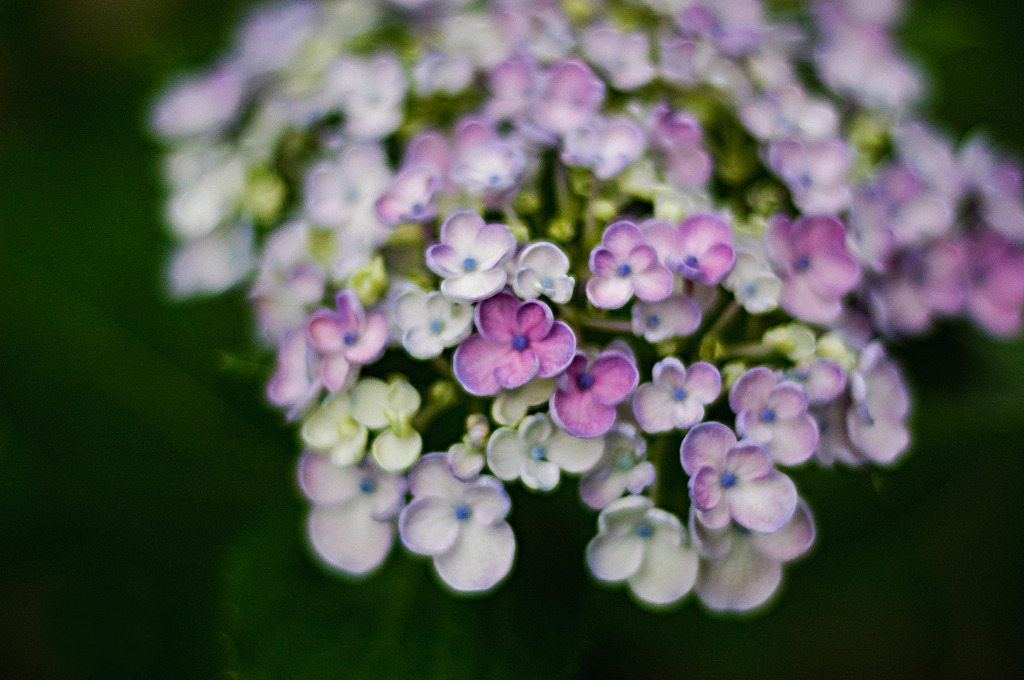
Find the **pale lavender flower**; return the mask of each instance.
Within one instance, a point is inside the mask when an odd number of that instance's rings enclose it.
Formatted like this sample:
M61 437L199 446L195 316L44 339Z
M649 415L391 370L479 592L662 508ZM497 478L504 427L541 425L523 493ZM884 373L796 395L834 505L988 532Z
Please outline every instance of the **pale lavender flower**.
M390 332L388 322L384 314L377 312L366 314L358 297L353 290L347 289L339 292L336 298L337 311L319 310L310 315L306 323L306 334L310 347L319 354L319 378L328 391L334 392L343 389L353 381L357 373L353 368L376 361L384 351Z
M514 253L516 242L508 227L502 224L486 224L480 215L470 210L461 210L449 215L441 225L439 243L429 246L426 251L426 264L433 272L444 278L440 287L443 294L457 301L470 302L488 298L503 288L508 277L503 265Z
M305 214L314 225L324 228L336 227L352 221L361 223L370 220L376 221L375 204L389 187L392 177L383 148L375 144L349 145L337 161L320 161L307 171L304 184L304 198Z
M493 477L483 475L470 482L460 481L451 474L445 455L438 453L424 456L409 474L408 481L413 499L400 514L398 527L403 544L412 552L431 556L439 577L454 590L461 592L483 592L491 589L507 576L511 569L516 551L515 537L505 519L511 507L510 501L501 483Z
M338 466L324 456L305 452L299 460L298 477L303 492L313 504L307 522L307 532L314 551L326 564L351 576L362 576L371 573L381 565L393 546L395 530L394 520L404 505L406 487L404 477L385 473L368 461L360 465Z
M626 582L632 594L642 602L657 607L670 605L678 601L692 589L698 570L698 556L688 543L685 528L676 516L654 506L650 499L639 496L629 496L615 501L602 510L598 518L598 535L588 543L586 550L587 565L596 579L610 583Z
M771 255L783 280L783 290L780 303L784 309L797 318L816 323L828 323L836 320L842 310L841 299L859 283L861 276L860 267L847 251L845 244L845 229L838 219L830 217L802 217L793 222L781 215L776 215L770 221L765 237Z
M978 202L979 211L985 223L1008 239L1019 244L1024 243L1024 201L1021 196L1024 177L1019 163L998 153L984 136L975 135L962 146L958 156L958 169L963 175L966 185Z
M675 337L685 337L695 332L700 325L702 317L701 308L693 298L683 293L674 293L664 300L652 302L637 301L631 309L631 323L633 334L650 342L655 343Z
M722 283L723 287L732 291L737 301L749 314L764 314L777 308L782 292L782 282L772 271L761 241L750 239L739 239L736 244L736 261L732 270Z
M475 311L475 321L479 333L472 335L460 344L453 357L453 369L456 379L467 392L480 396L496 394L501 389L512 389L523 385L536 377L549 378L562 372L569 364L575 352L576 342L574 332L563 322L554 320L551 310L546 304L535 300L521 301L509 293L502 292L478 304Z
M751 101L740 108L739 115L745 126L760 140L770 140L791 138L812 142L824 141L835 136L838 131L838 112L827 100L811 98L802 87L792 82L784 87Z
M216 134L235 120L240 110L247 87L246 76L237 62L229 61L220 65L214 70L183 79L161 96L154 109L151 124L156 133L165 138L171 139Z
M239 154L220 144L192 144L176 150L166 163L166 172L173 194L166 206L165 217L177 236L187 240L193 240L210 234L221 225L226 225L239 209L245 187L247 167L244 158Z
M443 53L435 51L430 51L419 58L413 67L412 76L417 92L422 95L429 95L435 93L441 93L447 95L455 95L465 90L472 80L474 72L473 63L463 55Z
M640 385L633 398L633 411L641 427L648 433L664 432L674 429L688 429L703 420L705 407L719 397L722 388L720 372L712 365L706 362L696 362L687 369L682 362L672 356L658 362L652 369L652 382Z
M809 405L818 405L827 403L838 397L844 390L847 384L847 374L838 361L830 357L816 357L807 362L800 364L786 373L787 378L800 384L806 393Z
M296 2L281 3L259 7L247 16L237 36L235 50L239 55L239 62L250 75L262 75L283 68L293 60L305 42L323 20L323 7L319 3L304 0Z
M562 158L567 165L590 168L598 179L606 179L618 175L642 155L645 145L644 136L639 127L631 121L624 118L603 119L595 118L574 128L567 133Z
M557 134L564 134L587 122L596 114L604 100L605 92L605 85L584 62L576 60L568 60L558 63L546 77L531 110L534 122L543 130Z
M760 0L703 0L684 9L676 15L677 22L684 35L703 38L711 43L723 54L732 57L739 57L747 55L755 51L767 26Z
M266 392L269 401L276 406L288 408L287 416L289 420L293 420L311 406L324 387L319 377L319 362L316 354L309 345L304 328L299 328L286 333L279 343L276 359L276 370L269 380Z
M514 143L500 138L492 127L479 118L472 117L460 120L455 133L456 156L450 174L452 180L471 194L494 195L515 187L525 164L526 157L522 149Z
M399 294L394 300L392 311L393 326L400 332L403 347L413 358L428 359L439 356L445 348L455 346L467 337L472 330L473 314L472 306L451 300L438 291L425 292L417 287L412 287Z
M512 285L516 294L523 299L534 299L543 294L558 304L567 303L571 299L576 279L569 275L570 262L561 248L549 242L539 241L527 246L519 255L512 277Z
M581 41L583 51L588 60L607 73L611 83L615 88L628 91L638 88L650 81L655 75L655 69L650 60L650 46L647 34L638 32L626 34L611 26L602 25L589 27L583 34Z
M653 465L645 459L647 447L647 443L632 424L619 422L599 441L603 441L603 451L601 457L591 470L584 474L580 483L580 495L585 504L594 510L600 510L625 493L639 494L654 482L656 472Z
M733 522L722 529L710 529L702 524L692 508L689 523L692 540L701 557L695 588L696 595L704 605L715 611L748 611L763 605L777 590L782 578L782 564L794 560L807 552L814 543L816 532L813 516L805 502L800 499L792 516L782 527L771 533L755 533Z
M394 55L384 53L365 59L347 57L339 58L332 66L326 76L326 91L337 92L345 115L345 133L361 141L373 141L382 139L399 127L403 116L402 105L404 101L408 84L402 65Z
M900 370L886 355L882 345L876 342L868 345L861 353L857 366L849 377L849 391L852 402L846 413L846 431L850 441L861 455L871 462L886 464L894 462L898 456L906 450L909 443L909 434L906 427L906 418L909 411L909 395Z
M323 296L327 280L326 273L310 254L309 227L303 220L280 226L264 244L258 276L249 294L257 315L259 333L264 339L276 342L281 340L288 331L301 326L312 305L319 303Z
M773 142L768 149L768 164L786 184L790 191L795 204L805 213L834 214L847 207L851 199L851 192L847 179L849 163L849 153L844 143L838 139L810 142L790 138Z
M499 479L510 481L520 478L529 488L546 491L558 485L561 471L576 474L584 472L593 467L603 452L603 442L595 439L581 439L570 435L554 427L546 414L541 413L526 417L515 430L505 427L495 430L487 444L487 460L489 468Z
M918 334L928 330L935 315L949 316L963 309L966 296L964 271L968 267L964 243L957 241L938 241L924 249L907 250L889 259L885 277L870 280L867 297L872 318L877 328L888 335Z
M619 351L607 350L591 361L584 352L577 352L568 367L557 377L557 387L550 400L550 412L556 424L571 435L583 438L597 437L609 431L616 420L616 405L626 399L636 389L639 379L639 373L634 359Z
M676 185L685 189L703 189L711 176L712 166L710 154L703 148L701 127L693 116L684 112L673 112L664 102L653 107L649 120L652 146L664 156L665 171L669 179Z
M767 367L759 366L746 371L732 386L729 393L730 408L737 414L736 428L740 435L762 445L777 463L784 465L796 465L809 459L816 447L819 435L817 424L813 417L807 413L808 397L801 385L793 381L781 380L779 375Z
M969 315L986 331L997 336L1009 337L1020 330L1022 321L1021 310L1024 299L1024 248L1012 243L996 232L986 231L967 241L967 255L966 308Z
M650 220L644 223L644 237L654 248L661 262L684 278L705 285L712 285L721 281L733 267L735 260L732 232L728 224L714 215L702 214L688 217L676 226L660 220Z
M674 34L666 34L661 37L659 43L659 59L658 70L662 78L669 82L686 86L694 86L699 80L698 56L699 48L694 39Z
M697 510L698 519L712 529L724 528L732 519L749 530L765 533L776 531L788 521L794 512L798 498L796 488L789 477L773 468L771 456L760 445L745 441L739 442L730 428L716 422L698 424L685 437L680 449L683 470L690 476L690 496Z
M596 246L591 252L589 265L594 277L587 282L586 290L588 299L597 307L605 309L614 309L624 306L634 294L642 300L653 301L664 299L671 294L673 282L672 272L658 262L655 251L647 242L639 227L631 221L621 220L605 228L600 246Z
M484 107L484 115L491 120L500 120L519 119L527 113L536 95L539 84L539 74L533 60L526 54L517 54L490 70L488 77L491 95Z

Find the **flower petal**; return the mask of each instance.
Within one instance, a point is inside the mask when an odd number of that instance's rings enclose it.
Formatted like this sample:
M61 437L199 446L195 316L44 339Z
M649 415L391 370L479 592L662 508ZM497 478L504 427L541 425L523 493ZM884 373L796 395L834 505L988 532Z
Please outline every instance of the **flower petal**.
M589 542L586 549L586 560L592 574L599 580L609 582L622 582L637 573L644 559L645 542L634 530L623 534L601 533Z
M653 540L648 543L643 562L640 568L628 581L629 588L637 598L649 604L657 606L669 605L679 600L691 590L696 580L699 562L696 552L691 549L667 541Z
M789 477L777 471L773 471L763 478L751 482L739 481L731 488L726 490L724 494L730 513L736 522L750 530L765 533L770 533L778 530L791 518L795 510L798 498L796 487Z
M412 552L428 555L437 555L451 549L458 536L461 524L455 513L455 508L450 500L432 497L414 499L400 514L398 526L402 542Z
M394 529L392 523L376 521L370 515L366 503L346 503L341 505L321 506L312 508L307 523L308 535L312 546L316 552L326 563L351 575L360 576L371 572L381 565L390 551L394 541Z
M467 520L462 527L456 542L448 551L434 557L434 564L440 578L454 590L462 592L481 592L491 589L507 576L511 569L516 551L515 539L510 526L504 522L490 526Z

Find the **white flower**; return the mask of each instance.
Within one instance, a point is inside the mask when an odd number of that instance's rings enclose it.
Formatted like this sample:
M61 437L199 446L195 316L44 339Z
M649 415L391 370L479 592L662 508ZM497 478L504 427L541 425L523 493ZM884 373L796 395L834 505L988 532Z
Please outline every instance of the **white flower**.
M491 414L495 421L502 425L514 427L525 417L529 407L538 405L547 402L555 390L556 382L555 378L536 378L521 386L510 390L502 389L496 397L492 405Z
M553 426L547 414L537 414L524 419L516 431L506 427L500 428L493 433L487 445L487 463L497 477L509 482L520 477L526 486L539 490L551 490L558 484L561 470L572 473L580 473L592 468L603 452L604 444L601 439L582 439L574 437Z
M374 439L371 446L371 456L384 470L393 471L404 470L414 463L422 451L422 440L420 435L412 426L412 418L418 410L421 402L419 393L407 382L398 379L389 384L374 378L366 378L357 383L351 391L352 418L372 430L383 430Z
M543 294L553 301L560 304L568 302L572 297L575 281L574 277L567 275L571 264L564 252L557 245L543 241L530 244L521 252L512 279L513 289L521 299L534 299Z
M462 592L480 592L490 590L510 572L515 553L515 538L505 518L510 510L510 501L501 483L493 477L481 476L471 482L460 481L452 475L444 454L431 454L422 458L409 474L409 486L414 498L399 517L399 531L403 543L412 552L431 556L439 577L454 590Z
M598 535L587 545L586 556L588 567L597 579L611 583L626 582L632 594L643 602L657 607L669 605L679 600L691 590L696 579L698 566L698 554L686 544L686 532L678 518L663 510L654 507L650 499L638 496L629 496L615 501L602 511L598 519Z
M360 144L349 146L337 161L322 161L310 168L306 175L305 186L305 211L311 222L317 226L325 228L335 227L351 222L379 221L374 207L377 200L386 192L391 180L391 175L383 148L376 144Z
M333 463L344 466L358 462L364 455L368 437L367 427L353 418L351 399L349 393L339 392L330 397L306 419L301 428L301 436L307 447L316 452L328 455Z
M418 359L427 359L439 356L444 349L456 345L469 335L472 328L473 316L473 306L450 300L438 291L425 292L417 287L410 287L396 297L393 307L393 321L401 336L402 345L410 355Z
M782 290L781 280L773 274L761 244L751 239L738 239L735 246L736 254L736 261L733 269L723 282L723 286L732 291L737 301L750 314L764 314L777 308Z

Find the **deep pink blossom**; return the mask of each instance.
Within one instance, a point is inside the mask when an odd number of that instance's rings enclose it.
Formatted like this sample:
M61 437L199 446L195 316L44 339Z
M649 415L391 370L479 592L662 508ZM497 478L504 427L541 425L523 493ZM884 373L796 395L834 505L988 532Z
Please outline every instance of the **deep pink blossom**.
M557 387L549 402L552 418L563 430L577 437L588 438L600 436L609 431L616 421L616 405L628 397L638 387L639 373L634 360L622 352L609 350L602 353L591 362L585 353L577 352L565 372L558 376Z

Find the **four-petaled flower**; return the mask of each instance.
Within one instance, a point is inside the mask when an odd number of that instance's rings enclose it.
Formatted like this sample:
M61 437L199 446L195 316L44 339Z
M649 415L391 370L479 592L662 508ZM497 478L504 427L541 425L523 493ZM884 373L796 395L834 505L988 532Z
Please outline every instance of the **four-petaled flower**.
M519 478L530 488L547 491L554 488L559 482L560 472L581 473L592 468L603 452L603 441L592 439L579 439L553 427L547 414L536 414L523 420L516 430L505 427L497 429L492 435L487 446L487 461L490 468L499 479L509 481Z
M375 311L367 316L356 293L350 289L340 291L336 298L337 313L327 310L316 310L306 321L306 334L310 347L319 354L319 377L324 386L332 392L342 389L355 380L356 372L351 368L376 361L384 351L389 335L389 326L384 314Z
M616 421L616 405L625 399L636 389L639 379L639 373L634 359L619 351L607 350L591 361L585 353L577 352L563 373L558 376L556 389L549 402L551 415L556 424L571 435L582 438L598 437L609 431Z
M748 370L732 385L729 395L730 408L737 414L736 427L739 434L764 446L776 462L783 465L796 465L809 459L816 447L819 435L817 423L807 411L809 400L804 388L796 382L785 380L769 368L761 366Z
M481 216L467 209L451 214L442 224L440 230L440 242L429 247L426 252L426 263L431 270L444 278L440 286L441 292L452 299L465 302L482 300L495 294L506 284L507 274L503 266L515 250L516 241L508 227L502 224L486 224Z
M453 357L453 370L456 378L466 391L477 396L494 395L501 389L513 389L525 384L536 377L549 378L561 373L573 358L576 346L575 333L563 322L554 320L552 312L545 303L534 300L520 301L514 295L502 292L478 304L475 311L475 322L479 332L469 337L458 346Z
M501 483L493 477L483 475L470 482L461 481L452 475L444 453L424 456L409 473L408 482L413 499L400 514L398 526L402 542L412 552L430 556L441 579L454 590L462 592L479 592L489 590L499 583L511 570L515 552L515 537L505 518L511 507L510 501Z
M778 530L789 520L795 509L798 497L795 485L789 477L773 468L771 456L760 445L746 441L738 442L732 430L719 422L701 423L693 428L684 439L680 449L683 469L689 476L690 496L697 510L697 518L711 529L724 528L731 519L750 531L769 533Z
M637 225L632 222L623 220L610 225L604 232L601 244L592 250L589 265L594 277L587 282L586 290L588 299L597 307L605 309L615 309L624 306L634 294L642 300L649 301L661 300L671 295L673 283L672 273L658 262L654 249L645 240L643 234Z
M687 369L677 358L669 357L655 364L652 373L653 381L640 386L634 395L633 410L638 422L645 431L651 433L664 432L673 429L688 429L703 420L705 406L717 399L721 391L721 377L719 371L712 365L706 362L696 362Z

